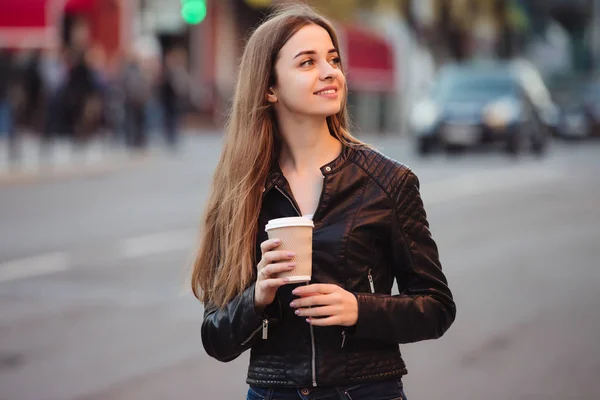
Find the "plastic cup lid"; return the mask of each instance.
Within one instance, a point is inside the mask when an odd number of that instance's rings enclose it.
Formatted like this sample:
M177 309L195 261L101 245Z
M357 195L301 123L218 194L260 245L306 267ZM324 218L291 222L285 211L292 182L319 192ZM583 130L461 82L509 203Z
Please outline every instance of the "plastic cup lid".
M266 231L273 229L279 228L296 226L309 227L314 227L314 223L311 219L304 217L284 217L286 218L281 218L270 220L267 224L265 228Z

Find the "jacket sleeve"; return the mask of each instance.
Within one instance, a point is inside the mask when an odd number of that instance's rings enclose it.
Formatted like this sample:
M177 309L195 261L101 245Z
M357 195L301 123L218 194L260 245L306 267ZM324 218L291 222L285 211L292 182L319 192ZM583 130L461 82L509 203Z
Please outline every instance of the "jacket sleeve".
M267 319L269 323L274 322L281 318L281 307L278 300L269 305L262 314L257 313L254 306L255 284L251 284L247 289L232 300L223 308L219 308L209 303L205 305L203 322L201 332L203 346L208 355L220 361L227 362L233 360L246 350L250 348L257 340L261 340L262 336L261 332L263 325L263 320Z
M431 235L419 189L418 177L408 169L404 169L399 185L391 191L394 205L394 217L391 225L392 267L398 285L399 295L392 296L388 295L360 293L356 294L359 308L358 318L353 337L372 339L402 343L408 343L441 337L454 321L456 313L456 307L441 266L437 247Z

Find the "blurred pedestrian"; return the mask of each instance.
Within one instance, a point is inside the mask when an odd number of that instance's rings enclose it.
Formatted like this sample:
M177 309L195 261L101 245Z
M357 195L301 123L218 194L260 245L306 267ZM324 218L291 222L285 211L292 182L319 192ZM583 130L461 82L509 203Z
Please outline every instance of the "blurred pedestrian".
M92 90L87 95L84 101L84 106L82 114L82 129L89 134L98 134L106 127L105 108L106 93L108 89L109 82L106 67L106 55L102 46L96 44L88 49L85 54L85 64L89 67Z
M114 58L109 69L105 99L105 116L106 126L112 138L113 145L122 145L125 141L125 124L126 120L125 103L125 90L123 86L122 76L123 68L122 69L123 55Z
M5 137L10 135L12 131L12 108L10 98L10 93L13 82L13 69L11 55L5 50L0 48L0 138Z
M126 62L123 74L123 82L125 97L126 120L125 125L125 130L126 142L128 146L138 149L146 148L147 142L146 110L151 94L151 85L148 78L144 72L141 58L138 54L132 53Z
M62 105L65 120L68 131L72 134L76 144L81 145L87 142L98 128L101 116L101 111L99 108L97 98L101 96L102 89L98 81L91 64L88 53L83 51L76 59L74 64L70 70L68 80L63 94Z
M33 133L39 133L42 129L42 120L43 98L44 90L42 78L40 61L41 57L41 51L37 49L33 50L23 50L18 56L18 60L16 74L16 94L14 104L15 124L22 128L26 128Z
M169 51L165 57L163 72L160 84L160 99L163 109L165 138L168 145L173 148L177 145L179 129L179 119L182 106L182 99L187 95L189 82L185 59L184 49L176 48Z
M266 20L250 37L243 54L221 159L217 166L202 228L203 236L191 276L193 292L205 305L202 339L207 354L221 361L230 361L251 348L247 399L405 399L402 377L407 371L397 345L442 337L455 318L455 304L440 265L438 251L429 229L416 175L406 166L387 157L352 136L347 129L347 89L337 37L332 25L306 5L288 5ZM294 252L278 250L281 240L266 238L265 225L272 219L295 216L314 221L312 245L312 275L310 284L299 284L277 275L294 269ZM394 278L400 294L391 295Z
M68 70L62 50L58 48L46 49L41 65L41 73L43 85L45 89L44 95L45 99L45 113L43 135L43 141L42 152L46 156L47 146L53 137L59 133L65 133L59 131L64 130L64 121L62 121L61 104L62 92L66 86Z

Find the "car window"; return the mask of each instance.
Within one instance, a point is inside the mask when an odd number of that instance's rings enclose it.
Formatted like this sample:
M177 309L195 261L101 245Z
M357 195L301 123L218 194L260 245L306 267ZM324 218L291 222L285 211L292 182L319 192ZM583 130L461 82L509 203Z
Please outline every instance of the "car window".
M506 96L515 95L518 88L518 84L512 75L503 71L484 71L464 69L464 70L457 69L440 74L439 79L433 88L432 96L441 101L482 100Z
M585 98L589 101L600 101L600 82L589 84L586 88L585 94Z

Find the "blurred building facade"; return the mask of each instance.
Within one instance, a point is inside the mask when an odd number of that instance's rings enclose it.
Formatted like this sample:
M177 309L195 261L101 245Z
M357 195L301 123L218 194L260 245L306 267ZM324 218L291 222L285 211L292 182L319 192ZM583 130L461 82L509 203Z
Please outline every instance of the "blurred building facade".
M174 43L183 44L189 51L191 102L198 114L213 121L218 126L222 126L227 114L237 72L237 64L243 50L245 41L249 33L269 11L269 7L282 1L278 0L206 0L206 16L197 24L188 24L181 18L179 2L172 2L149 0L139 0L139 13L134 17L137 36L158 42L156 46L162 52ZM368 132L397 131L396 90L396 77L395 52L390 39L350 17L356 12L348 8L349 3L340 3L342 10L350 10L349 18L341 19L332 18L339 32L342 50L346 57L346 65L349 77L350 105L353 120L360 130Z
M190 32L193 63L191 67L195 91L194 95L195 103L203 110L212 112L219 124L223 122L233 90L234 81L237 71L237 63L243 50L245 40L250 32L269 11L269 7L279 1L257 0L224 0L207 2L208 10L206 19L200 24L192 28ZM347 68L350 94L349 105L354 122L360 130L367 132L397 131L395 103L395 55L392 43L383 35L350 19L343 20L333 19L337 29Z
M427 90L440 64L474 58L508 58L525 55L550 73L576 67L597 67L600 57L600 0L308 0L311 4L331 19L338 29L349 80L349 108L359 131L404 133L409 107ZM36 49L65 51L67 58L84 50L94 49L91 59L107 75L118 73L133 55L142 60L150 80L154 79L172 50L184 50L186 54L187 108L209 123L221 127L227 114L239 60L247 35L269 11L271 5L292 0L205 0L206 12L199 21L186 21L182 16L182 1L176 0L9 0L0 2L0 48L15 51Z
M88 45L92 43L97 43L106 55L108 60L118 57L132 37L131 24L136 8L135 1L111 0L3 0L0 5L0 48L19 50L24 49L53 49L64 45L71 46ZM82 24L86 29L83 33Z

